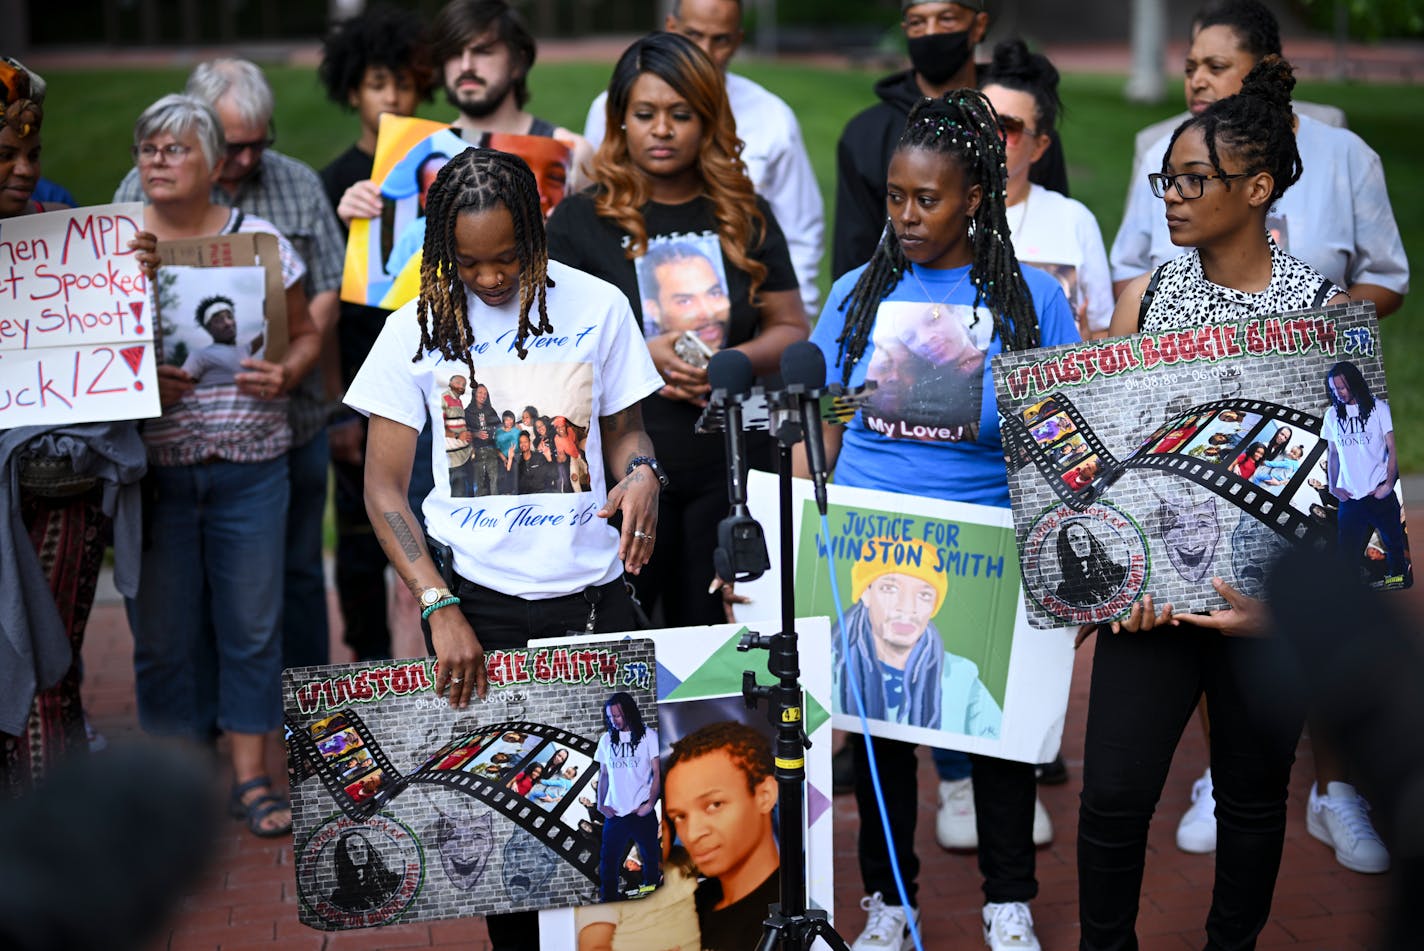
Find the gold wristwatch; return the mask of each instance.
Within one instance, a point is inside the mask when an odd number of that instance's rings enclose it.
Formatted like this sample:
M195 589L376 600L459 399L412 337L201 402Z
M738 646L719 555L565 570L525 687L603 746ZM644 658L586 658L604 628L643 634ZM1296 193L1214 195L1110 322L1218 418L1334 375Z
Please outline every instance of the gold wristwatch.
M429 587L420 592L418 599L422 609L430 608L441 600L453 597L452 593L448 588L442 587Z

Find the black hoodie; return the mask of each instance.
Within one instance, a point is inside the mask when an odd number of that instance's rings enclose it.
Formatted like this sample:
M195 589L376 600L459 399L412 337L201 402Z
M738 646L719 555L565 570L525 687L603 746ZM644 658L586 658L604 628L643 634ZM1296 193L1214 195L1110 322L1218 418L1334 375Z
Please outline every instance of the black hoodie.
M837 190L832 255L832 276L836 278L870 260L886 222L886 177L892 152L904 131L911 108L924 97L910 69L878 80L874 88L881 101L857 114L846 126L837 146ZM1068 196L1066 165L1060 140L1054 130L1048 151L1030 169L1030 181Z

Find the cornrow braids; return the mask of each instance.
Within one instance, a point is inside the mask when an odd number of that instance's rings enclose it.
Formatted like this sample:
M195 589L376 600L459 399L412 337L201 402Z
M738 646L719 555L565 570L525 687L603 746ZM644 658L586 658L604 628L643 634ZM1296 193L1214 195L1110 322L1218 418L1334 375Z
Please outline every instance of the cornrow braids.
M1165 172L1174 145L1183 133L1192 128L1201 128L1213 169L1219 175L1226 175L1220 161L1220 149L1225 146L1242 164L1241 172L1250 175L1264 170L1272 175L1274 186L1269 202L1276 202L1299 178L1303 168L1295 135L1291 96L1295 83L1293 66L1280 56L1268 55L1259 61L1246 75L1240 92L1216 101L1201 114L1185 121L1174 131L1161 161ZM1229 190L1232 184L1229 178L1220 183Z
M916 149L944 154L959 164L966 187L981 185L982 197L968 224L973 256L970 279L975 289L974 307L983 302L993 315L994 330L1006 351L1038 347L1040 336L1037 316L1013 249L1005 212L1006 172L1004 144L997 114L990 103L977 90L959 89L938 98L924 98L912 110L895 152ZM867 267L841 306L848 316L838 342L843 381L848 383L854 368L864 353L880 302L897 286L912 263L907 259L889 222Z
M475 374L471 353L473 341L467 313L467 290L457 274L455 228L458 214L504 207L511 215L520 270L519 321L514 345L521 360L527 356L526 339L553 331L547 315L546 290L555 283L548 275L548 251L536 179L524 161L517 156L493 149L469 148L455 157L440 170L428 194L417 316L422 336L413 363L430 351L438 351L448 360L465 362L473 378ZM530 312L537 300L538 324L530 321Z

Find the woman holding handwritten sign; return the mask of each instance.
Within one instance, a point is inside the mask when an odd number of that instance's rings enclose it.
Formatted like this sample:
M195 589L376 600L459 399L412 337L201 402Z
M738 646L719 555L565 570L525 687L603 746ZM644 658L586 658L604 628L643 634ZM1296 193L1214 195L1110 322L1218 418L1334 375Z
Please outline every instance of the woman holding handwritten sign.
M116 548L115 583L124 593L135 591L140 529L138 482L144 470L144 451L133 421L118 421L13 427L0 430L0 505L8 515L0 521L0 557L7 569L0 590L0 644L26 645L30 658L10 652L11 663L0 664L0 799L27 791L32 782L52 770L59 758L88 750L77 660L103 559L111 534ZM44 83L17 61L0 58L0 219L57 210L33 198L39 178ZM151 236L146 236L140 260L151 265ZM1 409L17 398L7 391Z
M157 367L163 415L142 425L150 465L149 548L144 552L139 592L127 605L134 634L138 715L145 731L209 741L217 728L229 734L234 780L230 809L258 837L287 835L291 828L289 804L274 794L265 766L271 733L282 723L280 619L288 483L285 456L291 440L285 393L306 374L318 354L319 338L308 317L301 281L305 266L285 238L278 234L290 342L281 363L245 355L232 378L202 385L180 366ZM226 147L220 122L209 106L190 96L167 95L148 108L136 123L133 152L145 197L145 227L161 240L255 232L278 233L268 222L210 202L210 190L222 171ZM186 314L164 319L193 319Z

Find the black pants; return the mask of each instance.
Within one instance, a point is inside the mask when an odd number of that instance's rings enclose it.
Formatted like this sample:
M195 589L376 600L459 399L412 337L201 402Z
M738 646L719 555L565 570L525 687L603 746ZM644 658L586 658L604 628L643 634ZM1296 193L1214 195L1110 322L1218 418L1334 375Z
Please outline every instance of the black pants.
M1204 692L1211 712L1210 757L1217 818L1216 876L1206 928L1208 949L1252 949L1267 920L1284 842L1288 779L1304 716L1295 709L1266 711L1252 699L1267 683L1277 646L1268 640L1225 636L1187 626L1135 634L1098 632L1091 682L1078 836L1078 865L1081 948L1102 951L1137 948L1135 932L1149 825L1181 735Z
M459 607L474 629L484 651L524 648L531 638L558 636L584 632L590 609L590 598L596 598L595 632L613 633L638 629L638 623L633 604L621 577L603 586L551 599L526 600L492 591L457 576L451 590L462 599ZM540 943L537 911L486 916L486 923L494 951L539 951ZM422 621L422 629L428 650L433 653L429 623Z
M633 580L639 599L648 615L657 617L661 626L678 627L724 623L726 619L720 594L708 594L707 588L714 575L713 554L716 547L717 526L729 511L725 470L709 467L707 472L674 471L670 476L671 485L660 493L655 547L650 561Z
M1032 831L1036 787L1034 766L971 753L978 845L977 855L986 902L1029 902L1037 895L1036 860ZM874 750L892 836L909 900L915 906L920 862L913 849L918 807L918 761L914 744L874 738ZM881 892L887 905L901 902L873 790L865 740L855 733L847 738L855 757L856 772L855 793L860 815L858 853L866 893Z
M344 627L344 640L353 650L358 660L374 660L390 658L392 650L387 610L387 590L385 576L388 560L371 526L364 504L364 465L333 461L336 524L335 581Z

